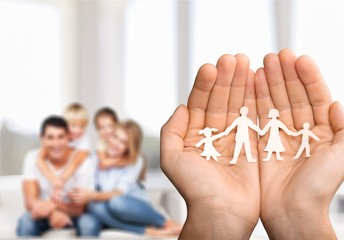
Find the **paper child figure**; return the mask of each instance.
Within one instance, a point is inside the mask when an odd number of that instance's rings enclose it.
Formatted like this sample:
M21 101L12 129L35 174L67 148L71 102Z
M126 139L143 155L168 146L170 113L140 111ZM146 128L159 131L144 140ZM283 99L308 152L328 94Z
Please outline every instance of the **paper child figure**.
M237 130L235 138L236 143L235 146L233 158L229 163L232 164L236 164L238 159L239 154L243 144L245 148L246 155L248 162L256 162L256 160L252 158L249 135L249 128L251 128L259 133L261 133L261 132L260 128L251 121L247 116L248 112L248 107L244 106L240 108L240 112L241 116L235 119L231 125L225 130L225 134L228 135L230 131L237 127Z
M279 117L279 111L276 109L270 109L268 116L268 118L272 118L271 119L266 125L261 132L261 136L265 135L268 130L270 129L270 134L267 145L264 150L268 152L268 153L267 157L262 161L267 161L271 160L272 152L275 152L277 160L282 160L284 159L280 156L280 152L284 152L285 150L279 133L279 129L281 129L285 131L288 135L293 135L294 133L287 128L281 121L276 118Z
M199 131L199 134L204 134L205 138L204 138L198 142L195 146L198 148L203 144L204 144L204 149L202 153L199 155L207 157L206 158L206 160L210 160L210 156L211 157L215 160L218 161L217 157L221 156L222 155L218 152L217 151L213 145L213 141L225 135L225 133L223 132L216 135L212 136L212 132L216 132L219 129L206 127L205 129Z
M309 131L310 124L307 122L306 121L303 125L303 129L297 132L298 133L293 133L293 136L297 136L302 134L302 139L300 147L297 153L293 158L294 159L298 159L303 151L306 150L306 157L311 157L310 152L309 137L313 138L313 139L317 141L321 140L310 130Z

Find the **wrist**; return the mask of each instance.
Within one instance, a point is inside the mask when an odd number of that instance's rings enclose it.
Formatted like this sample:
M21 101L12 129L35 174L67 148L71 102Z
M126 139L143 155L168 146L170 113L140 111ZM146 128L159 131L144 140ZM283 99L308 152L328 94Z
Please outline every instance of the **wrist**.
M329 218L329 214L328 209L322 209L295 209L286 211L277 217L268 221L264 221L264 217L262 220L264 226L268 234L270 239L282 239L280 240L289 239L337 239Z
M206 207L195 207L191 204L189 204L187 219L180 235L180 239L230 239L234 240L239 239L249 239L257 223L250 222L245 219L236 217L224 208L210 209Z

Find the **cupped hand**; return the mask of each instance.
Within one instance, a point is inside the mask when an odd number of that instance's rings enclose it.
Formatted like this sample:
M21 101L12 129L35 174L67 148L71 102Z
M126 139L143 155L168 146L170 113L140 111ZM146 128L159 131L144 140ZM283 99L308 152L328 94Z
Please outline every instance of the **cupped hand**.
M219 129L213 135L223 132L239 116L239 110L244 104L249 110L248 117L256 123L256 105L254 85L254 72L249 69L249 62L246 56L240 54L235 56L225 55L218 60L216 67L209 64L203 65L199 70L192 90L190 94L187 107L179 106L169 120L163 127L161 133L161 165L162 169L184 198L188 207L188 217L180 237L187 239L248 239L259 219L260 199L259 172L258 163L248 163L243 148L236 165L229 165L229 161L232 159L235 145L235 129L229 134L213 142L216 149L222 156L216 162L212 159L208 161L199 155L203 150L194 146L205 137L198 132L206 127ZM250 132L251 149L253 158L257 159L257 133Z
M317 141L310 138L311 157L306 158L304 151L298 160L293 159L301 144L301 136L296 137L288 136L285 132L280 132L285 149L281 154L284 160L276 161L275 153L269 162L261 162L267 154L264 150L268 140L269 134L261 137L258 144L260 164L261 203L261 219L271 239L337 239L330 223L328 213L331 200L344 179L344 160L342 156L344 147L344 111L339 103L332 103L329 90L316 65L310 57L302 56L298 58L289 50L284 50L277 54L268 54L264 60L264 68L258 70L255 77L258 115L261 129L271 120L267 118L268 111L272 108L278 109L280 114L279 119L293 132L301 130L305 122L310 123L310 130L321 139Z
M31 212L32 214L33 219L40 219L48 217L54 210L56 207L56 206L52 201L46 200L37 200L34 204Z

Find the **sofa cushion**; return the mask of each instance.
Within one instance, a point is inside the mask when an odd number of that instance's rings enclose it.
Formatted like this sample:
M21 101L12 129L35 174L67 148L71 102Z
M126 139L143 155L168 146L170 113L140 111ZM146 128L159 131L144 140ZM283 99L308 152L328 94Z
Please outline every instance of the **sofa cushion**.
M19 218L23 212L15 211L12 210L14 209L9 209L1 208L0 206L0 228L1 238L12 238L16 235L15 231L17 224L17 222Z

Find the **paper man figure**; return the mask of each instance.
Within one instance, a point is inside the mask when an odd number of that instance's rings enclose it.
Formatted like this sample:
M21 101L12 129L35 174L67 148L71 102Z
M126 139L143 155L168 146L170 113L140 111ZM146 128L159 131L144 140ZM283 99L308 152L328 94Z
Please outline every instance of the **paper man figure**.
M205 138L204 138L201 140L195 145L197 148L204 144L204 149L202 153L199 155L207 157L206 158L206 160L210 160L210 156L211 157L215 160L218 161L217 157L221 156L221 154L217 152L217 151L213 145L213 141L225 135L225 133L223 132L216 135L212 136L212 132L216 132L219 129L206 127L205 129L199 131L199 134L204 134Z
M262 161L267 161L271 160L272 152L275 152L277 160L282 160L284 159L280 156L280 152L284 152L285 150L279 133L279 129L281 129L285 131L288 135L293 135L294 133L287 128L281 121L276 118L279 117L279 111L276 109L270 109L268 116L268 118L272 118L271 119L266 125L263 129L260 134L261 136L265 135L268 130L270 129L270 134L267 145L264 150L268 152L268 153L267 157Z
M248 107L244 106L240 108L240 112L241 116L234 120L232 124L225 130L225 134L228 135L230 131L236 127L237 127L237 130L235 138L236 143L233 158L229 163L232 164L236 164L238 159L239 154L243 144L245 148L246 155L248 162L256 162L256 160L252 158L249 135L249 128L251 128L259 133L261 132L260 128L253 123L247 116L248 112Z
M293 158L294 159L298 159L303 151L306 150L306 157L311 157L310 152L309 137L313 138L313 139L317 141L321 140L310 130L309 131L310 124L307 122L306 121L303 125L303 129L296 133L293 133L293 136L297 136L302 134L302 139L300 147L297 153Z

